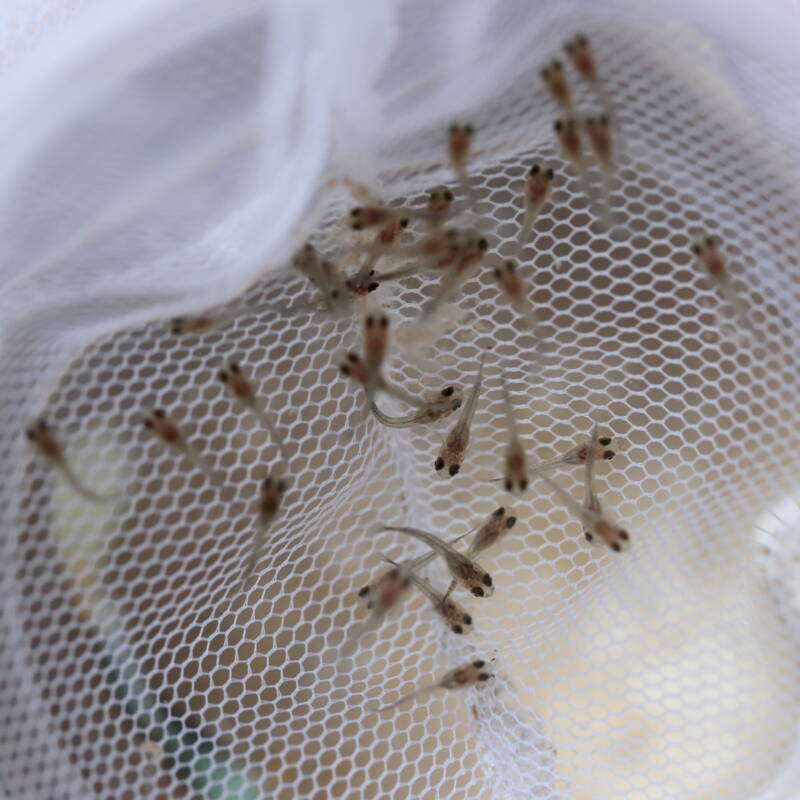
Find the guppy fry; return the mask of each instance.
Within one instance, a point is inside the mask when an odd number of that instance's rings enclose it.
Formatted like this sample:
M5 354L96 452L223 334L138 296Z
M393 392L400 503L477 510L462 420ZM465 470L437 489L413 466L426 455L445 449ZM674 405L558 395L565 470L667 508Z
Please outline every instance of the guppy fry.
M464 608L449 597L449 592L446 594L434 588L428 581L409 566L400 564L385 556L384 560L400 570L400 574L408 576L414 585L432 602L434 609L448 628L458 635L466 634L472 631L473 625L473 618Z
M492 673L487 671L487 664L485 660L478 659L458 667L448 672L437 682L404 696L394 703L378 708L373 708L372 710L382 713L393 709L405 703L418 698L441 688L451 690L464 689L487 681L493 677Z
M592 536L596 536L615 552L620 552L627 547L629 540L629 534L623 529L610 521L599 512L593 511L578 503L561 487L546 475L538 473L537 477L547 483L551 489L568 509L576 516L583 526ZM587 457L593 456L597 443L597 431L594 430L590 441L587 447Z
M405 527L383 526L381 530L393 530L417 538L428 546L444 559L453 579L477 597L488 597L492 595L494 590L492 578L478 563L471 558L459 552L452 546L439 537L431 533L412 528Z
M236 399L255 416L261 426L267 430L278 445L282 459L286 459L283 437L282 437L264 409L262 404L256 394L250 381L245 375L237 362L231 361L218 374L219 378L225 385L232 396Z
M706 234L696 240L692 247L692 251L697 258L698 262L704 269L713 282L719 289L724 299L729 305L738 321L745 327L751 328L746 308L737 294L731 281L725 260L719 250L719 242L717 238Z
M364 586L359 590L358 595L365 603L367 609L371 609L378 605L383 604L375 597L386 583L392 581L396 580L398 576L394 568L384 572L373 582ZM427 553L413 560L406 563L407 567L417 572L438 557L438 553L434 549ZM448 541L450 545L454 545L473 531L468 531Z
M459 419L455 426L449 432L434 464L434 470L439 471L446 467L450 476L456 475L459 471L469 443L470 428L481 390L485 357L485 352L481 357L477 376L471 393L466 403L462 407Z
M104 504L112 502L121 496L122 491L105 494L98 493L87 486L77 475L71 463L66 457L62 446L56 437L50 425L43 417L26 427L26 436L35 448L50 464L56 468L71 488L80 496L86 500L98 504Z
M166 445L179 453L193 466L206 474L212 483L217 486L221 485L221 480L213 471L206 461L193 446L188 443L177 426L165 413L162 409L155 409L142 419L144 426L150 430Z
M386 427L403 428L435 421L449 415L460 408L462 404L462 397L460 392L452 386L447 386L435 395L431 400L426 402L420 410L405 416L395 417L387 415L373 402L371 406L371 410L376 419Z

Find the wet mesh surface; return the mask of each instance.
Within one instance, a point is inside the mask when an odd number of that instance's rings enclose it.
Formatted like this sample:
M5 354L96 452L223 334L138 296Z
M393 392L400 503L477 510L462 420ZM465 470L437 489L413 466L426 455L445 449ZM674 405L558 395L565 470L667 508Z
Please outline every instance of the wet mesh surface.
M62 797L65 785L105 798L389 798L526 797L735 798L755 796L791 759L800 699L793 577L768 582L791 524L770 535L770 549L753 539L756 522L796 487L797 463L797 205L786 170L741 119L734 101L703 81L672 72L670 46L647 46L629 31L591 31L616 110L623 145L611 200L625 233L603 234L573 169L558 157L550 131L557 111L537 81L528 79L498 95L498 108L476 113L475 184L490 246L485 265L447 309L428 353L412 323L436 282L426 276L383 287L368 300L391 315L394 344L387 375L413 392L472 385L480 353L488 349L484 386L463 471L452 479L433 472L433 460L453 418L420 429L389 430L364 417L359 393L337 370L343 353L361 348L361 303L345 321L308 313L243 315L221 332L177 339L160 324L97 342L68 365L55 391L31 408L35 374L24 366L3 380L8 421L47 411L79 473L101 490L125 479L131 493L116 507L98 509L79 500L19 440L2 444L19 480L4 498L15 517L13 558L3 565L6 597L18 623L0 657L0 746L12 797ZM347 670L330 667L331 655L366 614L355 593L381 570L380 556L414 557L423 546L377 529L380 523L419 526L450 538L475 526L501 504L520 519L502 544L482 557L498 588L489 600L460 596L475 618L476 632L462 639L443 629L424 597L413 595L361 647ZM597 488L605 509L631 532L633 551L620 555L588 545L572 516L539 484L513 499L496 485L506 441L500 370L504 370L530 460L552 458L582 440L596 420L619 454L597 468ZM233 357L248 371L286 438L291 488L246 592L235 593L253 536L258 485L279 463L277 448L255 418L230 400L215 371ZM515 252L524 175L535 160L556 169L553 193L519 262L548 339L547 367L536 364L533 340L500 295L489 268ZM495 681L459 694L441 692L379 717L366 705L392 702L472 657L494 658ZM719 236L752 329L743 328L692 260L692 237L706 230ZM143 429L140 415L152 406L165 408L224 479L221 490ZM251 290L236 308L269 301L286 308L310 299L309 285L283 271ZM418 206L444 173L421 167L397 178L410 191L393 199ZM556 480L580 500L582 467L566 467ZM340 247L339 228L322 228L320 246ZM447 585L443 567L435 562L426 573L439 586ZM578 107L591 108L591 93L580 90ZM791 796L791 782L766 797ZM331 218L346 207L333 197Z

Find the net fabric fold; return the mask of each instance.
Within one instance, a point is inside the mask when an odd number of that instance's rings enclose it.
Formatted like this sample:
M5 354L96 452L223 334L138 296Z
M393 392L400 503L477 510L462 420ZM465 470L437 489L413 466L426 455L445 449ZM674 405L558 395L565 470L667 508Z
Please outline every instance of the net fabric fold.
M717 42L705 28L624 3L600 11L577 4L464 4L461 12L409 2L366 12L355 3L335 13L315 4L173 4L85 10L59 29L54 69L42 69L32 48L26 70L7 78L15 104L3 133L2 208L3 600L1 775L12 796L59 797L791 797L796 786L797 646L792 582L759 553L761 515L796 489L797 160L767 98L795 87L796 63L774 63L757 37L729 69L734 38ZM458 117L478 130L472 168L494 264L515 250L523 175L535 159L555 166L554 195L521 259L554 352L544 372L533 368L532 345L484 269L449 309L430 350L420 355L413 321L432 284L414 277L369 299L391 313L395 342L388 375L412 391L471 385L480 352L490 346L485 389L463 475L442 481L431 466L449 421L422 430L389 430L364 417L358 396L337 373L337 359L360 346L360 311L341 321L284 311L310 296L308 285L284 268L288 254L310 233L331 253L345 249L341 221L348 199L328 181L348 174L397 201L423 204L425 189L451 178L441 158L445 126ZM439 628L424 597L412 600L365 639L350 670L333 670L329 658L365 617L355 593L381 569L380 555L417 556L419 546L377 529L380 523L414 525L450 536L470 529L499 505L513 506L520 521L504 545L485 557L499 590L490 601L467 600L477 631L461 641ZM621 241L598 232L576 176L558 154L550 130L557 112L538 81L537 69L578 27L591 35L620 125L622 151L613 198L629 232ZM565 451L597 420L618 440L616 460L597 469L602 500L635 536L633 552L621 558L593 549L542 485L516 500L497 491L505 432L499 368L507 372L522 434L537 461ZM246 591L232 598L253 538L252 502L260 479L279 462L274 440L228 398L214 374L232 356L247 367L286 437L292 475L286 513L273 530ZM29 451L20 430L41 409L56 425L78 470L102 487L128 480L132 494L112 512L81 504ZM474 655L494 659L492 687L455 697L439 694L384 718L368 714L367 704L391 702ZM720 235L753 327L743 332L691 261L690 240L706 228ZM221 490L145 434L139 417L146 406L163 405L224 477ZM273 302L279 312L241 315L225 330L197 339L175 339L159 320L223 301L237 310ZM581 470L565 469L556 478L578 498ZM752 85L759 52L771 66L769 85ZM794 531L787 525L769 529L777 553ZM591 92L578 89L578 107L593 109ZM427 575L441 585L446 573L435 563ZM89 80L93 92L63 94Z

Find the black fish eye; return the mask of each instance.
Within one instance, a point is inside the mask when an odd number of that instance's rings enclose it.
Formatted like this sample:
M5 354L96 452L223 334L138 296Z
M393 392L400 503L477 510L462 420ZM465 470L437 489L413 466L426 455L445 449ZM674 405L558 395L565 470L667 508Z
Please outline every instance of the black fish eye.
M463 633L463 629L460 625L456 624L452 626L452 631L457 634L461 634Z
M360 597L364 597L370 591L370 587L368 586L364 586L363 588L359 590L358 595Z
M493 582L491 577L488 573L483 576L483 582L487 587L491 587L493 584Z
M472 621L472 617L468 614L464 614L462 619L465 625L472 625L473 619Z
M505 507L501 507L497 509L496 510L493 514L496 517L500 517L504 515L505 513Z
M444 460L441 458L437 458L435 462L434 467L436 471L440 471L444 466Z
M447 397L451 396L454 392L454 387L450 386L449 386L442 390L441 394L446 397Z
M480 669L485 665L485 661L483 660L475 660L477 661L473 662L473 666L478 669Z
M507 528L509 529L513 528L516 523L517 519L517 518L512 516L507 519L506 524Z
M487 673L483 672L479 674L478 679L478 680L483 682L484 681L488 680L491 676Z
M454 476L458 473L460 469L460 465L456 464L454 464L450 466L449 471L450 476Z
M471 589L471 590L473 594L474 595L478 597L483 597L485 593L484 592L484 591L481 587L477 586Z

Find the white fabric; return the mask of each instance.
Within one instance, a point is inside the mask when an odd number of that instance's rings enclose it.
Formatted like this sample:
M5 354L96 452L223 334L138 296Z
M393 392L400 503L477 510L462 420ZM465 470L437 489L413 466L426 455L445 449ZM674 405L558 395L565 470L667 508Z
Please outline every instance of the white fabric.
M798 459L798 122L800 118L798 16L791 4L521 2L361 2L165 0L108 3L55 1L4 4L0 12L0 432L0 782L14 798L198 797L795 798L800 784L798 608L796 490ZM224 331L199 338L173 338L163 321L179 314L273 302L287 308L314 300L308 284L284 269L293 250L312 233L324 252L343 252L342 213L351 201L332 181L357 179L388 200L422 204L426 188L453 180L443 158L446 126L455 119L476 127L473 173L493 265L514 253L524 172L539 159L556 170L554 192L520 264L554 349L547 372L533 370L532 347L485 268L442 316L431 348L412 323L432 283L413 278L369 297L392 316L394 345L389 374L411 392L472 383L479 353L490 346L486 383L463 473L448 481L431 467L448 422L415 431L384 429L362 415L358 394L335 369L344 351L360 347L360 303L351 319L332 321L314 314L244 314ZM365 615L355 592L381 569L380 556L419 554L415 544L375 530L379 522L417 525L452 536L470 529L499 505L513 506L520 520L505 544L485 558L498 587L491 601L466 600L477 624L469 640L441 631L422 597L409 602L362 646L354 669L338 675L324 662ZM578 30L590 35L616 113L622 153L613 197L628 233L620 242L598 232L578 179L556 151L551 128L557 114L537 71ZM597 420L614 435L618 456L597 469L602 503L632 532L633 552L618 557L585 544L579 528L540 484L514 501L497 488L506 425L498 381L503 366L532 460L568 450ZM251 502L277 452L267 433L228 399L214 373L233 356L242 362L288 440L291 488L252 585L226 609L253 539ZM113 512L83 505L32 453L21 432L42 411L53 422L78 473L104 488L126 481L132 495ZM472 656L494 657L495 680L481 691L435 696L381 719L366 712L368 702L391 702ZM718 234L754 330L744 330L693 264L690 242L701 230ZM220 492L145 432L140 413L163 405L225 479ZM557 479L579 499L582 470L569 467ZM574 81L580 110L598 108L591 91ZM446 583L440 564L427 573L437 585Z

